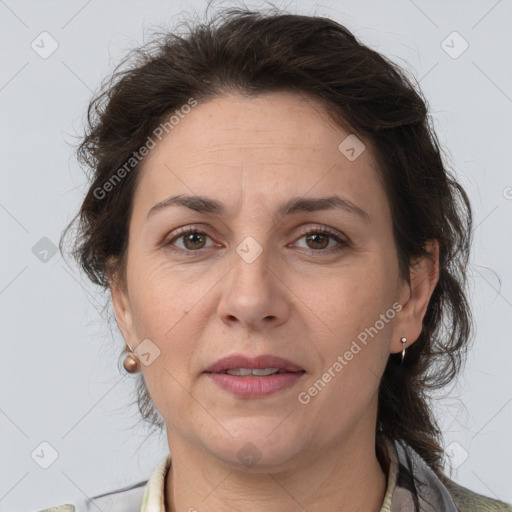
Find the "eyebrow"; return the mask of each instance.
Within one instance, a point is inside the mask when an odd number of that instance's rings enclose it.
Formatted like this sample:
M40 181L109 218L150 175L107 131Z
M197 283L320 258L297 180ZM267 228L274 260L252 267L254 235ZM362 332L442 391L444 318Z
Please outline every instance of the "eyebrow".
M372 223L371 219L368 213L348 200L343 198L338 195L333 195L329 197L315 198L299 197L291 198L280 206L276 215L276 221L283 217L301 212L311 212L325 210L340 209L360 217L368 224ZM157 212L172 206L183 206L200 213L222 216L226 214L226 208L222 203L214 199L203 196L197 196L180 195L170 197L154 205L148 212L147 217L148 218Z

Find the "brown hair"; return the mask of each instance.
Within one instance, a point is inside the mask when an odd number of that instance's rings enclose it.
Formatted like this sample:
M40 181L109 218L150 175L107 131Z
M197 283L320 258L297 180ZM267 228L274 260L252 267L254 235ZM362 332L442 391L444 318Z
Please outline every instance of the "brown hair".
M66 230L78 221L78 232L71 252L93 282L107 288L109 271L123 279L130 216L139 162L100 199L97 192L146 142L157 126L192 97L200 102L233 91L248 95L279 91L297 92L321 101L334 122L371 142L390 203L401 277L409 282L409 270L416 257L427 255L425 242L437 238L440 246L440 276L427 309L420 337L408 350L402 367L399 354L390 354L379 388L377 442L381 444L383 436L405 443L415 449L443 481L441 433L430 408L429 391L445 386L454 378L466 354L472 327L470 307L465 293L466 273L470 247L472 219L471 207L466 193L443 163L441 151L424 98L418 85L414 86L403 70L383 56L362 44L343 26L327 18L289 14L275 9L263 13L230 8L207 22L190 27L185 34L164 33L127 56L89 105L87 130L78 151L79 160L92 171L90 187L79 212ZM142 418L161 428L163 423L152 402L141 375L138 390L138 403Z

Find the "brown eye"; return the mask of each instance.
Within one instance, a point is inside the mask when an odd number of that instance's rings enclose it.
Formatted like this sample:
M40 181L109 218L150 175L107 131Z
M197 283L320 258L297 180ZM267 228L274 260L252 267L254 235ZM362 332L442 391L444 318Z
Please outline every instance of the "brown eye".
M329 253L337 251L349 246L349 242L340 236L340 234L324 227L321 227L307 232L302 235L301 239L305 239L307 248L310 252L325 253ZM335 241L334 245L329 246L331 241Z
M329 242L329 236L322 233L314 233L316 234L308 235L306 236L306 240L314 245L310 246L313 249L324 249L328 246Z
M195 228L189 228L180 232L168 241L164 243L164 246L169 246L172 248L176 247L176 250L189 253L196 252L206 247L206 242L207 238L211 238L205 233L200 231ZM176 244L176 241L182 241L182 244Z
M181 235L182 240L183 239L185 247L188 249L199 249L203 247L205 242L205 238L202 233L196 232L192 232L192 233Z

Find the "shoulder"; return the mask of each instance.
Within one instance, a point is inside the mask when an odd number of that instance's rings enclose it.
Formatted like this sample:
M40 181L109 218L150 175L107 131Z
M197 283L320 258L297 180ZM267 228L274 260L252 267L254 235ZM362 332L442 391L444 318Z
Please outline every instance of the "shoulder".
M129 487L117 490L91 498L81 498L74 500L70 503L43 509L36 512L85 512L102 510L110 512L139 512L145 488L147 481Z
M396 467L396 491L409 491L409 503L413 504L412 493L416 491L424 506L421 510L433 511L437 512L441 510L451 512L512 512L512 506L502 501L478 494L456 483L445 474L436 474L413 448L404 443L393 441L388 445L392 448L388 451ZM403 497L395 499L394 493L391 510L409 510L410 508L400 508L403 502Z
M165 476L167 471L171 464L171 456L168 454L162 458L149 479L129 486L102 494L73 501L72 504L65 504L51 508L37 511L40 512L88 512L92 511L119 512L139 512L142 510L151 510L154 504L163 503L163 499L165 488Z
M444 484L460 512L512 512L512 506L502 501L478 494L450 480L444 483Z

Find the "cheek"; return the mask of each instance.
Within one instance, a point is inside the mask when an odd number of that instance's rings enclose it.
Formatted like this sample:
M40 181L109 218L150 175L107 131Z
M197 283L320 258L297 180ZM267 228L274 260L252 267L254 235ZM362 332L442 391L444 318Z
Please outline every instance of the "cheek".
M336 375L343 373L343 378L337 379L334 387L340 386L340 393L350 388L350 393L354 392L358 385L371 374L379 376L387 359L389 342L396 313L392 306L395 300L396 290L390 284L391 273L382 258L376 258L374 254L368 254L361 265L348 267L325 279L309 288L309 294L304 294L308 299L304 301L311 312L310 319L309 332L325 369L330 368L338 359L338 355L343 358L343 370Z
M375 254L367 254L356 262L334 269L323 276L314 276L301 281L297 291L300 297L318 317L319 321L323 321L329 326L346 329L364 327L369 321L373 322L391 306L395 291L390 285L390 277L389 270L381 258L377 258Z
M185 287L180 282L179 275L164 262L158 261L154 258L145 258L141 255L135 255L128 270L130 297L135 328L138 334L148 337L163 340L170 329L182 319L188 312L186 305L189 301L186 296L190 294L191 287Z
M161 362L171 373L185 376L204 329L208 316L204 311L204 301L215 282L210 273L203 276L191 276L190 270L184 273L161 258L144 258L133 258L131 270L130 295L134 326L137 336L141 339L148 338L159 347L161 354Z
M149 393L157 409L166 419L172 418L176 411L193 406L190 396L186 391L190 378L190 363L197 349L197 342L200 338L200 328L194 320L194 315L189 313L197 299L190 291L190 287L183 287L158 272L151 271L146 274L142 273L133 282L131 298L134 327L139 339L149 338L158 348L160 356L150 365L142 368Z

